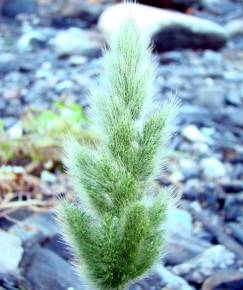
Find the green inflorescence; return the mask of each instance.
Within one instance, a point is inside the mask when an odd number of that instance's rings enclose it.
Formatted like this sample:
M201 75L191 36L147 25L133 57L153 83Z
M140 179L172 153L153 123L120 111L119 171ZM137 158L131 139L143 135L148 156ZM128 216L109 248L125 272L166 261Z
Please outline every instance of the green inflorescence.
M177 109L177 101L171 99L163 104L161 108L153 110L153 84L155 76L155 66L152 57L148 39L140 33L132 18L128 18L111 39L110 48L104 55L104 73L102 91L94 95L92 104L93 112L92 121L101 138L96 147L90 148L77 142L74 138L69 137L65 145L66 156L64 163L72 181L75 193L75 202L61 201L57 213L63 232L64 238L73 250L77 269L94 289L125 289L131 281L140 277L149 271L159 259L165 238L165 224L171 197L165 188L155 193L154 179L159 174L161 163L166 155L168 140L173 130L173 122Z

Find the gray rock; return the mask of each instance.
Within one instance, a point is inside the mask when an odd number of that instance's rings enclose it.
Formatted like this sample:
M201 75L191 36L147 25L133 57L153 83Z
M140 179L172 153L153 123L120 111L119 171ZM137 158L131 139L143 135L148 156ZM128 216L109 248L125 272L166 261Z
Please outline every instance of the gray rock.
M78 55L82 55L92 57L100 55L101 51L101 42L99 38L96 33L91 32L77 28L73 27L67 30L59 32L50 42L53 47L55 52L59 57L63 56Z
M168 240L166 248L166 254L164 258L165 263L171 265L177 265L185 262L195 257L203 252L211 246L211 244L198 238L191 234L186 233L183 231L178 231L177 233L171 234L168 238Z
M229 22L225 27L226 30L229 36L232 37L239 35L242 35L243 33L243 22L242 18L238 19L235 19Z
M58 233L58 227L56 223L55 224L54 215L51 213L46 213L42 214L39 214L33 215L21 222L21 224L17 224L13 225L10 229L10 233L14 234L20 238L23 243L36 238L39 237L44 238L51 237Z
M29 14L36 13L38 8L37 1L35 0L3 0L2 9L2 14L5 16L12 18L16 17L19 14Z
M205 135L204 136L201 132L196 126L192 125L187 125L189 126L185 126L182 130L182 136L188 140L188 141L193 142L200 142L205 143L209 140L208 139Z
M142 29L144 33L152 37L158 51L164 51L181 48L203 48L218 49L225 45L226 39L225 29L217 24L208 20L180 13L156 8L144 5L129 5L119 4L110 7L104 11L99 20L99 28L109 40L112 33L124 19L127 15L132 14L138 26Z
M243 272L235 271L222 271L222 272L214 274L214 275L206 280L202 287L202 290L238 290L243 289Z
M53 252L47 249L41 249L41 248L34 252L29 263L28 264L28 268L25 275L28 280L31 284L33 290L45 290L49 289L56 290L81 290L88 289L83 286L79 280L78 275L76 275L71 265L64 260Z
M187 179L197 177L199 174L199 166L194 161L190 159L187 159L183 158L185 159L180 159L179 162L180 169L184 177L184 179Z
M205 158L201 160L200 164L202 171L204 177L208 179L216 179L221 178L226 176L227 174L225 167L223 163L217 159L213 157L208 157L210 158Z
M182 231L186 233L191 233L192 231L192 218L189 212L179 208L174 208L169 211L169 215L167 225L168 230L169 234L178 233L178 231Z
M212 109L219 108L223 107L225 99L225 90L223 87L219 86L211 85L213 86L207 86L199 88L196 92L197 103L202 106L204 106Z
M234 268L235 260L235 255L231 252L227 250L224 246L220 245L216 245L206 250L200 255L182 264L173 267L173 272L177 275L184 277L187 281L200 284L202 283L209 277L215 273L223 270L230 269Z
M177 289L184 290L193 290L194 288L190 286L187 282L187 281L171 272L161 265L159 265L156 267L156 271L160 276L162 280L166 285L166 287L162 289L175 290L179 290Z
M17 58L14 54L8 53L0 53L0 73L6 73L10 72L19 68L19 64Z
M241 108L228 107L227 109L226 107L226 111L225 113L227 118L232 125L236 126L243 127L243 109Z
M0 255L0 272L5 273L14 273L18 271L18 265L22 258L23 250L23 249L21 245L21 241L19 237L13 235L13 234L0 230L0 250L1 248Z

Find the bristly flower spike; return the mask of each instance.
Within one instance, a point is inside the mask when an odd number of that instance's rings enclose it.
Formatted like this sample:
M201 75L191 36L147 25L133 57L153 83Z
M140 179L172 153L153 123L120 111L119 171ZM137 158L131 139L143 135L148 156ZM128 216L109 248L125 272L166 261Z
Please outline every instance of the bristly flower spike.
M102 139L94 148L79 144L73 137L69 138L65 145L66 156L64 162L73 184L76 203L71 203L65 200L60 202L57 215L60 222L65 240L75 255L75 266L82 277L86 279L90 288L103 290L114 289L125 289L130 282L148 273L158 261L163 251L164 242L166 237L166 224L171 198L168 190L164 189L155 194L154 180L160 171L161 161L164 157L169 139L174 130L173 122L178 106L176 100L170 100L164 103L161 109L151 111L153 104L153 89L156 67L152 58L149 40L140 32L132 18L129 17L111 39L110 46L104 57L104 73L102 90L92 98L93 123Z

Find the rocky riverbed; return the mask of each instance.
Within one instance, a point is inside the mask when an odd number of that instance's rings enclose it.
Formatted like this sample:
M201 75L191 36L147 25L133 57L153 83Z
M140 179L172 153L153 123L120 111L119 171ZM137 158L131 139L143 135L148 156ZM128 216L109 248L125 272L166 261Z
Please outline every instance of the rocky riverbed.
M141 1L146 4L151 3L163 10L164 16L170 8L170 29L165 29L164 23L157 22L156 33L148 27L142 27L150 32L155 41L155 57L159 65L156 81L156 102L161 103L168 97L175 94L181 99L182 104L177 124L177 134L173 137L168 165L156 182L162 186L174 185L182 194L181 206L173 212L168 227L168 243L163 261L147 278L132 284L131 290L149 289L186 290L200 289L207 290L243 290L243 101L243 1L218 0L184 1L173 1ZM17 134L24 135L20 121L23 115L32 108L43 109L52 108L56 101L75 101L86 109L89 105L89 89L94 87L98 77L102 72L101 50L107 35L106 25L113 19L115 24L117 12L113 15L109 7L112 1L102 1L95 4L79 4L74 0L68 7L56 1L52 11L48 7L48 1L40 1L39 7L34 0L23 1L2 1L2 15L0 19L0 115L5 131L13 135ZM30 290L42 290L87 289L73 272L69 263L72 257L61 241L52 209L42 212L36 207L20 209L2 214L0 206L0 289L11 290L21 289ZM67 191L66 181L58 168L50 160L40 167L29 170L29 163L11 160L1 166L13 171L15 166L29 172L35 182L40 180L43 187L38 188L39 193L45 191L45 195L57 195ZM192 23L186 18L193 16L197 31L193 31L191 26L183 26L183 22ZM173 25L173 17L177 18L174 9L183 13L177 25ZM6 188L1 193L2 206L7 200L3 198ZM201 19L207 21L202 33ZM33 190L34 181L28 187L29 191ZM137 17L145 17L143 13ZM104 16L109 11L109 17ZM100 14L103 19L100 23Z

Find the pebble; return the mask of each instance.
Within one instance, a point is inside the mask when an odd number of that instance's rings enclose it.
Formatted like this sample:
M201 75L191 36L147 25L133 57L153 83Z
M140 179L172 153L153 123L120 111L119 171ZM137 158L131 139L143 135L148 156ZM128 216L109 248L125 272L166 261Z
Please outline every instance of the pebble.
M75 273L71 265L64 260L59 256L53 252L47 249L40 248L33 253L28 264L25 275L31 284L33 290L45 290L49 289L56 290L81 290L85 289L78 277Z
M1 248L0 255L0 263L1 267L0 268L0 272L5 273L17 273L18 271L18 266L22 258L23 252L23 248L21 245L21 241L19 237L7 232L0 230L0 250Z
M162 289L179 290L177 289L184 290L193 290L194 288L190 286L187 282L187 281L171 272L161 265L159 265L156 267L156 271L160 276L162 280L163 280L166 285L166 287Z
M202 287L202 290L238 290L243 289L243 272L235 271L224 271L215 274L206 280Z
M39 239L43 240L45 238L51 237L58 233L59 230L57 225L56 225L53 213L49 212L47 213L41 214L37 214L33 215L21 222L21 224L16 224L11 227L9 231L11 233L16 235L20 238L23 243L34 240L35 239Z
M15 18L18 14L23 14L23 13L27 14L36 13L37 11L37 1L35 0L10 0L12 1L7 0L3 0L2 9L2 13L3 15L11 18Z
M188 141L193 142L207 142L207 137L203 135L197 127L193 125L188 125L182 129L182 136L188 140Z
M182 264L173 267L173 272L177 275L184 277L187 281L199 284L203 283L206 279L215 273L224 270L229 270L234 268L235 262L235 255L231 252L227 250L224 246L220 245L216 245L206 250L198 256Z
M210 158L205 158L201 160L200 165L202 170L203 176L207 179L216 179L221 178L227 176L227 172L223 163L217 159L213 157L208 157Z
M98 36L94 33L74 27L67 30L59 32L50 42L56 54L60 57L65 56L76 55L80 55L90 57L99 56L101 52L101 43Z
M189 212L179 208L174 208L169 211L169 215L167 223L167 227L169 234L177 233L178 231L182 231L187 233L191 233L192 231L192 218Z
M211 244L203 240L198 238L194 235L190 233L186 233L185 231L179 231L176 233L172 233L174 234L169 235L166 248L166 254L164 258L165 263L168 265L177 265L185 262L195 257L211 246Z

